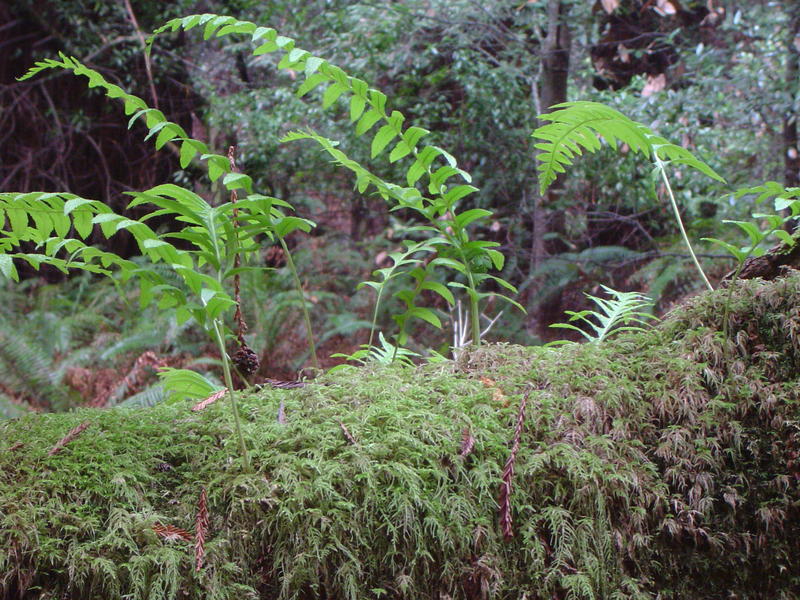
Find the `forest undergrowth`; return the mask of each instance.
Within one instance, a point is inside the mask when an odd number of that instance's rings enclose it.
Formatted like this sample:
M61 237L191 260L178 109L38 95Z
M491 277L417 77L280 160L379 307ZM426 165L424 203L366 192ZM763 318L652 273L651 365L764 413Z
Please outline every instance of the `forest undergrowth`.
M649 331L630 332L604 342L551 348L492 345L465 352L458 361L409 368L400 365L345 369L296 390L264 389L237 397L254 472L245 474L236 460L232 416L221 400L194 407L185 400L143 409L82 409L70 414L29 415L0 425L0 597L4 599L221 598L416 598L643 599L796 598L799 592L800 416L797 391L800 362L800 277L795 273L768 283L757 279L736 282L730 301L725 290L700 294ZM729 307L730 337L721 337L725 307Z

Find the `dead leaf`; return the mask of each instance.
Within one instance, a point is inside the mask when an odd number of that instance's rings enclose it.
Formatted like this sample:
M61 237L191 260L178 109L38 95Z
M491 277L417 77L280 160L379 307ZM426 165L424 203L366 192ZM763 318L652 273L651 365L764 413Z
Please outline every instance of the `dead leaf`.
M468 456L472 451L474 447L476 441L469 427L465 427L462 432L462 442L459 454L464 457Z
M664 90L666 87L666 75L663 73L655 76L648 76L647 81L641 93L641 97L648 97L657 92Z
M665 16L674 15L678 12L675 4L673 0L656 0L656 5L652 8L661 16Z
M602 7L609 14L613 12L619 6L620 0L601 0Z
M492 400L496 402L501 404L505 407L509 406L509 401L503 392L497 385L495 381L485 376L481 376L480 380L483 385L488 388L492 388L493 392Z
M224 396L227 391L227 388L224 388L215 392L203 400L194 405L191 410L196 412L200 411L204 409L208 406Z
M502 404L503 407L509 407L509 401L500 388L495 388L493 391L493 401Z
M168 541L193 541L193 536L184 530L170 525L162 525L159 523L155 523L152 527L153 531L158 535Z

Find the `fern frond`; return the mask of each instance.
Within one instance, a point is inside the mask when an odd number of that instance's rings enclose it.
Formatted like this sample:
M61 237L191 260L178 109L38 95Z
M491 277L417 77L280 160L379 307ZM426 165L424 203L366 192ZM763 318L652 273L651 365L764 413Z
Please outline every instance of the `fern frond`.
M619 143L626 144L632 151L644 154L648 159L666 161L687 165L720 182L726 181L706 164L698 159L689 151L658 136L646 126L627 117L615 109L596 102L578 101L555 105L553 112L538 116L542 120L550 122L533 131L532 137L545 141L534 144L541 152L537 155L540 187L540 193L544 193L560 173L564 173L567 167L573 164L574 159L585 151L594 153L602 147L600 137L615 150Z
M471 176L458 167L454 157L438 146L419 144L430 131L416 126L404 127L405 116L397 110L387 111L387 96L379 90L369 87L365 81L349 75L341 68L296 46L295 39L280 35L274 28L258 26L254 23L216 14L194 15L173 19L155 31L146 44L149 51L157 35L167 31L189 30L199 26L204 26L203 37L207 39L235 34L248 35L256 46L252 53L255 57L274 52L281 54L276 68L291 70L304 76L297 90L297 95L302 97L321 85L327 86L321 96L323 110L333 106L338 100L349 97L349 116L359 137L380 124L371 141L371 157L375 158L390 148L389 162L393 163L407 157L414 158L406 172L407 183L410 187L427 175L429 191L438 194L445 189L450 178L456 176L469 184ZM444 159L445 164L437 166L433 163L437 158Z
M0 374L2 374L2 384L14 394L32 401L38 401L44 406L63 408L67 401L67 395L56 373L56 366L51 352L52 346L45 341L41 341L22 324L17 323L13 325L10 319L2 318L0 322Z
M356 161L351 159L342 151L337 148L338 142L329 139L312 132L291 131L279 141L284 142L309 139L318 143L322 149L331 156L335 164L347 168L356 175L356 188L363 195L372 185L383 199L393 198L403 206L409 206L421 209L423 205L423 199L419 191L413 186L405 187L396 185L377 177Z
M611 334L623 331L630 331L643 330L642 326L647 324L647 320L655 318L648 310L652 307L652 301L638 292L620 292L603 285L603 290L610 295L611 299L605 299L586 294L597 306L600 310L564 311L570 316L569 323L553 323L550 327L570 329L578 332L590 341L600 342L608 338ZM594 334L588 333L584 330L572 324L575 321L581 322L594 329Z
M0 419L10 419L22 416L31 411L30 407L25 404L13 400L8 396L6 394L0 393Z
M121 406L142 408L145 407L151 407L161 402L165 399L166 395L164 388L161 384L155 384L127 398L118 404Z

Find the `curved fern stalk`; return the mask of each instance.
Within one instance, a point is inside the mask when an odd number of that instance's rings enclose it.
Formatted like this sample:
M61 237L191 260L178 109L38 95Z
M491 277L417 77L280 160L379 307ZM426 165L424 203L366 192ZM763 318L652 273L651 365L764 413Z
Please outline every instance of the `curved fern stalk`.
M709 289L713 289L697 258L687 234L666 173L666 165L671 163L689 166L717 181L725 183L724 179L705 163L697 158L689 151L658 136L642 124L630 119L614 109L599 103L583 101L555 104L553 112L538 117L549 123L535 130L531 136L545 141L534 144L542 152L537 155L540 193L544 193L555 180L559 173L563 173L583 151L595 152L602 147L600 137L616 150L618 143L624 143L635 153L642 153L653 162L665 185L682 236L702 280Z
M468 212L470 216L457 215L456 204L462 199L478 190L470 184L471 176L458 167L454 157L438 146L419 144L429 132L425 129L413 126L404 128L405 116L398 111L387 111L387 96L378 90L370 87L363 80L350 76L340 68L296 46L293 39L279 35L274 29L226 16L203 14L174 19L155 31L147 43L150 50L157 35L166 31L188 30L202 26L204 39L235 34L249 35L256 46L252 54L257 56L273 52L282 54L276 67L303 74L304 78L298 87L297 94L302 97L321 85L327 85L320 98L324 109L331 107L341 98L349 96L349 115L357 136L363 135L381 123L371 140L371 157L375 158L391 147L388 157L390 164L410 156L413 160L405 172L407 187L389 184L367 173L365 169L334 148L335 143L313 134L291 134L283 140L314 139L340 164L354 171L357 177L356 187L363 194L372 184L384 198L392 198L402 206L413 208L424 215L432 223L440 222L443 229L454 231L445 238L455 249L450 258L467 280L466 290L469 295L474 345L480 341L480 315L478 302L485 294L478 293L477 286L485 278L479 277L482 267L476 268L475 262L502 268L503 256L496 250L488 250L491 243L485 242L480 246L470 243L464 229L469 222L491 215L490 211ZM424 198L415 187L423 177L433 199ZM451 185L448 180L456 176L466 183ZM503 286L516 291L504 281Z
M124 113L131 117L128 124L129 130L140 117L148 129L147 139L153 138L155 147L158 151L170 142L180 146L179 159L182 168L186 168L199 153L201 160L206 161L209 178L214 182L222 175L230 172L230 167L226 156L209 152L209 148L204 142L191 138L181 126L167 119L161 110L152 108L140 97L128 93L120 87L107 81L100 73L84 65L79 61L60 52L59 56L61 60L49 59L39 61L18 80L22 81L33 77L46 70L53 69L61 69L71 71L74 75L86 77L90 88L98 87L103 88L107 97L121 100L124 104ZM238 181L240 177L233 180Z
M708 289L713 291L713 287L705 273L694 251L685 228L669 179L667 176L665 167L666 163L660 159L656 151L654 160L657 170L661 176L668 194L673 211L683 239L688 249L694 264L703 281Z

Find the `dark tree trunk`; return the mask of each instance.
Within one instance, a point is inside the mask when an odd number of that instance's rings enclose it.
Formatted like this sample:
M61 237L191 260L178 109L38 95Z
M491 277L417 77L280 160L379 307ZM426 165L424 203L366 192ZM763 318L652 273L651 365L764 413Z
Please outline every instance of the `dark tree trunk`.
M548 24L548 31L542 47L542 73L539 86L539 93L542 110L547 112L550 106L566 101L567 97L567 88L570 57L570 33L566 19L569 6L560 0L549 0L547 8Z
M786 89L789 100L786 109L783 126L784 172L784 184L788 187L797 187L800 183L800 152L798 148L798 131L796 102L798 89L798 74L800 70L800 4L795 0L791 0L787 6L789 21L786 73Z
M538 86L539 105L542 112L548 112L550 106L567 101L567 92L571 38L567 20L569 5L561 0L548 0L547 9L548 27L547 34L541 48L541 74ZM545 205L552 205L559 194L559 181L550 186L546 199L537 195L534 201L532 216L531 268L537 268L545 254L544 238L547 218Z

